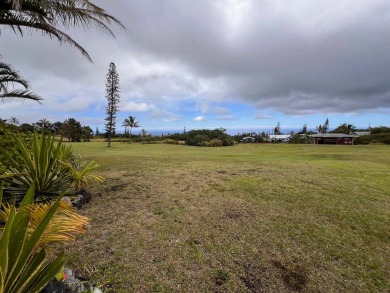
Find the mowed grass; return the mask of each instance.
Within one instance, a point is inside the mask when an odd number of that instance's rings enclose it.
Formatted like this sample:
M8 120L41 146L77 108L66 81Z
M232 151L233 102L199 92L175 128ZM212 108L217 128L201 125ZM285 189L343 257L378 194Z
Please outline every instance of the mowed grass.
M92 186L93 199L81 212L92 219L92 225L86 235L68 247L69 261L79 274L112 292L390 292L390 147L377 145L358 146L285 145L251 144L220 148L203 148L173 145L158 145L115 143L108 149L104 143L74 143L74 151L86 159L98 161L101 165L99 173L107 178L105 184Z

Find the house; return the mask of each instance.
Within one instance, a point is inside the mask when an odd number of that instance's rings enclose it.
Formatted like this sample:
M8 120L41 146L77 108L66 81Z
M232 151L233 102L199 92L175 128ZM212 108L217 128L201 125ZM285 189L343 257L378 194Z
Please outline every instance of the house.
M245 137L241 139L241 142L244 143L253 143L255 142L255 138L253 137Z
M353 139L359 136L357 135L349 135L341 133L319 133L321 134L317 134L309 135L309 137L314 139L314 144L336 144L353 145Z
M270 133L268 140L271 141L275 141L288 142L291 137L291 135L271 135Z

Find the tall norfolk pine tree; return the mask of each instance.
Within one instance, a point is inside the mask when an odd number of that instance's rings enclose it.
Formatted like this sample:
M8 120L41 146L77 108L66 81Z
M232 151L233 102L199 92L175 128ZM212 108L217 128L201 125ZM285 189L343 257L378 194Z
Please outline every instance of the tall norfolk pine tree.
M119 110L118 109L118 104L120 100L119 91L120 87L119 86L119 76L116 70L115 64L111 61L109 68L106 79L106 97L108 101L108 106L107 104L106 111L107 117L105 118L106 122L105 127L106 133L108 137L108 147L112 146L111 145L111 138L114 133L115 135L116 118L116 114Z

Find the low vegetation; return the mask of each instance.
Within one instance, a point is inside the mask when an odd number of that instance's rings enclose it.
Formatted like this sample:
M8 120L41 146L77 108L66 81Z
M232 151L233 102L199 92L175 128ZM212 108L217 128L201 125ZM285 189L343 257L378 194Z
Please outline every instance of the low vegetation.
M234 144L233 138L227 134L225 129L217 129L213 130L203 129L201 130L193 130L189 131L187 135L185 140L187 145L194 146L208 146L212 147L223 146L230 146Z
M0 293L11 292L21 292L38 293L59 273L64 270L65 258L63 250L54 255L47 256L45 251L55 243L62 243L66 241L75 240L77 234L84 233L89 219L80 215L72 208L70 199L62 199L62 195L66 192L72 194L84 190L88 185L90 181L102 181L102 177L90 174L98 165L93 162L80 164L73 154L70 145L63 145L59 142L55 142L55 138L34 133L29 138L5 131L1 138L2 167L6 170L0 176Z
M270 144L242 144L226 148L196 148L182 145L114 143L109 150L103 142L73 144L74 149L90 160L96 160L102 165L100 170L107 179L105 188L95 187L93 200L83 209L83 214L91 218L91 228L83 238L67 245L71 265L81 277L92 280L111 292L386 292L390 286L390 253L388 248L390 244L390 182L387 177L390 164L389 147L382 145L357 146Z

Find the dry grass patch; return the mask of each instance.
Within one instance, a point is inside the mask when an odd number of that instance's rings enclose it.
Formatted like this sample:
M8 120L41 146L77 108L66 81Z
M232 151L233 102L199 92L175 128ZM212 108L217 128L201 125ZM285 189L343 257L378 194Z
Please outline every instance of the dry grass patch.
M69 247L71 264L83 275L113 292L359 292L367 291L384 292L389 288L389 234L390 183L383 178L390 166L389 149L385 147L366 147L330 146L324 149L313 146L263 145L245 145L223 148L201 148L172 145L115 144L110 150L98 143L74 145L88 159L92 158L102 164L102 173L108 178L105 186L95 188L92 202L82 211L92 219L92 227L85 237Z

